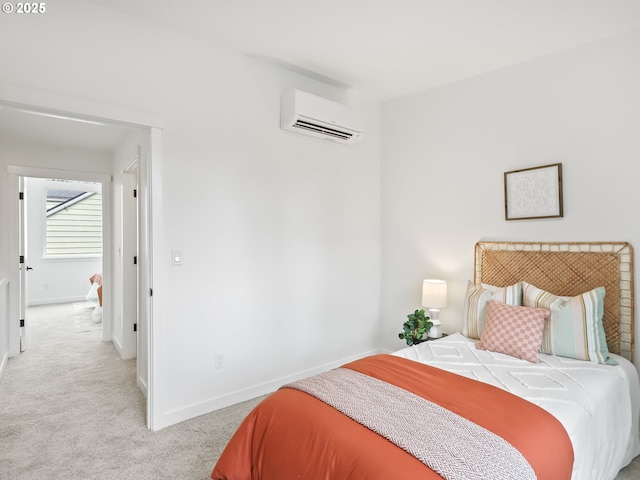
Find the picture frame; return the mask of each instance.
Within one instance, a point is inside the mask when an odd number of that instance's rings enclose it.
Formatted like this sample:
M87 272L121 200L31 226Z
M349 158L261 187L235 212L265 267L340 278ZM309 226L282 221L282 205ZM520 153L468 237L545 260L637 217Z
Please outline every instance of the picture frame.
M504 173L505 215L506 220L518 220L563 217L562 172L562 163L556 163L535 167L511 171Z

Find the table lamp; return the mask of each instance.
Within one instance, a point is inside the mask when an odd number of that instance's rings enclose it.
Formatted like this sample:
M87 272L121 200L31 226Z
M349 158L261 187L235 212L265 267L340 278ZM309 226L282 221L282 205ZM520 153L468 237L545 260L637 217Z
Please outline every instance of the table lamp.
M428 332L428 336L432 338L438 338L442 336L441 323L439 319L439 313L441 308L445 308L447 305L447 284L445 280L429 279L425 279L423 282L422 297L422 306L428 308L429 308L429 316L433 325Z

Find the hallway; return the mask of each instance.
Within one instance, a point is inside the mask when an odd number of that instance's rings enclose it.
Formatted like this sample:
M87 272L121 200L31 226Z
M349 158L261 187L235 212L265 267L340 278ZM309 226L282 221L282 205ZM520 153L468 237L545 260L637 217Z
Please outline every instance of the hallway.
M72 303L33 307L27 310L27 349L20 356L10 359L0 385L0 478L50 478L72 468L74 472L83 473L77 478L91 478L95 465L109 460L100 456L110 456L104 444L109 431L126 431L118 425L136 425L145 433L145 399L135 383L136 359L122 361L112 344L102 342L102 324L94 322L87 302Z

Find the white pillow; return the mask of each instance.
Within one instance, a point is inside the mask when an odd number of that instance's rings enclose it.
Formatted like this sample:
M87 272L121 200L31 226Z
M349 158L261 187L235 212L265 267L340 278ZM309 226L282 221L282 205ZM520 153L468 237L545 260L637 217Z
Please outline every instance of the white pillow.
M469 338L476 339L480 339L486 323L487 313L487 301L494 300L507 305L518 306L522 306L522 286L521 282L505 287L498 287L486 284L476 285L469 280L466 295L465 293L463 335Z

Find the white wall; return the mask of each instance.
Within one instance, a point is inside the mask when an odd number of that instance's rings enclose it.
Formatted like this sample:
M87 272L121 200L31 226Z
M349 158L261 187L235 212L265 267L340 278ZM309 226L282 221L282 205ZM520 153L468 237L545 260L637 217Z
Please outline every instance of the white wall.
M60 303L84 300L90 288L89 278L96 273L102 273L102 257L80 258L45 258L44 252L45 246L45 214L46 208L45 189L60 188L59 184L38 178L27 178L25 182L26 220L27 241L26 260L27 265L34 269L27 272L26 283L26 297L28 305L36 305L54 303ZM90 152L85 152L85 158L89 161ZM100 159L105 154L98 154Z
M153 301L156 360L154 374L156 428L277 388L282 383L376 349L380 317L380 194L379 109L358 96L217 47L209 46L82 1L61 0L47 14L36 18L6 17L0 35L0 55L3 59L0 81L160 115L164 120L162 161L153 165ZM279 130L279 93L293 86L345 102L367 115L365 139L354 146L343 146ZM170 250L182 249L183 266L171 267ZM224 354L225 368L214 369L214 355ZM0 238L0 258L6 258L6 239ZM0 276L7 270L7 262L0 259Z
M383 104L383 185L383 328L380 333L389 349L402 345L397 335L407 313L420 306L421 279L436 276L450 281L449 307L440 313L445 332L461 329L464 291L467 280L473 277L473 246L479 240L536 241L629 241L636 249L636 272L640 245L640 227L638 221L640 162L640 90L640 32L571 50ZM508 221L504 220L503 172L558 162L563 163L564 219ZM636 329L636 345L640 345L640 328ZM636 355L636 366L640 366L640 355Z

